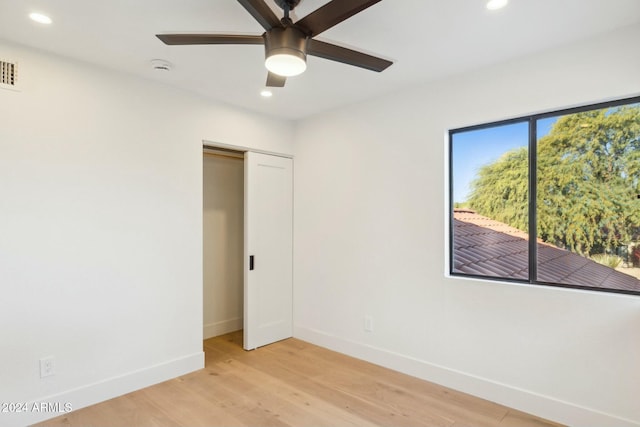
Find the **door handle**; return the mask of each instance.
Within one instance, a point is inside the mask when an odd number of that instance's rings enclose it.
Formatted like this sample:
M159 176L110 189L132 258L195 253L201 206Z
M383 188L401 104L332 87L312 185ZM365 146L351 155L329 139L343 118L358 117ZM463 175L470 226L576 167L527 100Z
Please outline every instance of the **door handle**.
M249 270L254 270L254 257L252 254L249 258Z

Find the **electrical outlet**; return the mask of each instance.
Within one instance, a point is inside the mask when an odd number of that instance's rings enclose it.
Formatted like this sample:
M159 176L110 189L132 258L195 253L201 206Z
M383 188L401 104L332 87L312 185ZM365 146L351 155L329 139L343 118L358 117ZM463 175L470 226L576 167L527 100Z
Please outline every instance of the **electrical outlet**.
M40 377L42 378L55 375L55 356L49 356L40 359Z
M364 316L364 331L367 332L373 332L373 320L372 316L368 315Z

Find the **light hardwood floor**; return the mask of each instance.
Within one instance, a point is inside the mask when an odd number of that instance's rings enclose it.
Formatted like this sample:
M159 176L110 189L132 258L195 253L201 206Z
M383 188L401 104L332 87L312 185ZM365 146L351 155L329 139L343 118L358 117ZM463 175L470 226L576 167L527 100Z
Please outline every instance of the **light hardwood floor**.
M202 370L65 415L37 425L41 427L80 426L84 427L139 426L364 426L495 426L509 427L558 425L506 407L365 362L295 339L289 339L249 352L241 348L242 336L240 331L204 341L206 368Z

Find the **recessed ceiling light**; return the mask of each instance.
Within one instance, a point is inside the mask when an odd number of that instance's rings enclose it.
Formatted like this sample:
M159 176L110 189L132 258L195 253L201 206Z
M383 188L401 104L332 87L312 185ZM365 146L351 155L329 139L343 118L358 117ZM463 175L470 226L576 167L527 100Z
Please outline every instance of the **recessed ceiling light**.
M506 6L508 2L508 0L489 0L486 5L487 9L491 10L495 10L500 9Z
M260 93L261 96L267 98L271 97L273 95L272 91L271 91L267 89L263 89Z
M36 22L43 24L47 24L47 25L52 23L52 19L48 16L40 13L34 13L36 12L29 14L29 18Z

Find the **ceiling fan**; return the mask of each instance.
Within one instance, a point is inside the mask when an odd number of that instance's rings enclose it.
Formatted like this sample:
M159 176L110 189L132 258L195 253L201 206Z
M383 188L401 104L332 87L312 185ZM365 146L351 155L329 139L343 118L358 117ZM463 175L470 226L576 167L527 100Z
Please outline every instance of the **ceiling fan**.
M207 34L160 34L156 36L167 45L251 44L265 44L265 63L268 73L266 85L272 87L283 87L287 77L300 74L306 70L306 56L311 55L379 72L390 66L392 62L387 60L329 43L313 39L319 34L382 0L333 0L294 23L288 14L299 4L300 0L273 0L284 12L284 17L280 20L263 0L237 0L266 31L261 35Z

